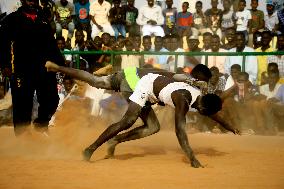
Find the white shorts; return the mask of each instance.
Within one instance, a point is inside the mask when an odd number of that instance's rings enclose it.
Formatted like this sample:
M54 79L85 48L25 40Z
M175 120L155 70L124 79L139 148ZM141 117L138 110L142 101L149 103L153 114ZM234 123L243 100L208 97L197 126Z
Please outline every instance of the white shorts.
M157 74L154 74L150 73L141 78L138 82L133 93L129 98L131 101L136 103L142 107L144 107L147 101L153 102L157 102L157 99L154 93L153 92L153 84L156 78L162 75Z

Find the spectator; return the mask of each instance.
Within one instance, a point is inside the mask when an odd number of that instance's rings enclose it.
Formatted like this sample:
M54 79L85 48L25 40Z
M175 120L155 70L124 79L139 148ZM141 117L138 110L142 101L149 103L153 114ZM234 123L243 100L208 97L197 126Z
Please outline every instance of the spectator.
M137 20L136 20L138 24L142 27L142 35L144 36L148 35L151 36L152 34L156 36L160 36L162 37L165 35L164 32L163 28L160 26L164 24L164 18L162 14L162 10L160 6L154 4L154 0L147 0L147 4L140 8Z
M203 6L203 5L201 1L197 1L195 5L196 11L197 12L193 13L193 27L191 28L192 30L192 35L196 36L201 35L206 32L206 28L205 27L206 23L206 19L204 14L202 10Z
M76 29L82 30L86 31L87 35L87 39L91 39L91 32L90 17L90 4L89 0L77 0L79 1L74 4L75 10L75 25Z
M245 9L246 5L246 0L240 0L239 3L239 8L237 12L235 14L235 19L237 27L236 31L244 33L245 37L246 45L248 42L248 33L247 29L250 28L252 16L251 17L251 12L249 10Z
M66 42L64 37L62 36L60 36L56 38L57 44L58 47L60 51L68 51L70 50L65 48ZM65 61L65 65L67 66L71 66L72 60L72 55L70 54L66 54L64 55Z
M184 68L185 64L185 59L184 55L180 55L176 56L172 55L169 55L167 61L168 66L169 64L169 71L173 71L172 72L176 71L176 68ZM181 40L179 36L177 35L171 35L171 37L169 39L169 47L168 45L169 51L174 52L185 52L184 49L180 48L180 40ZM177 57L177 61L176 59Z
M177 17L177 31L180 38L185 37L183 36L188 36L192 35L191 27L193 26L193 17L192 13L191 13L187 11L189 7L189 3L188 2L184 2L182 5L182 12L178 12Z
M234 28L235 26L235 24L233 18L233 13L234 13L231 9L231 1L229 0L223 0L223 7L224 9L222 13L221 26L222 36L221 40L222 44L225 44L225 33L228 28Z
M267 70L266 71L262 73L261 78L261 85L268 84L268 74L272 72L277 72L279 73L278 65L276 63L272 62L273 63L269 63L267 67Z
M140 57L136 55L129 55L123 54L125 55L121 55L121 69L124 69L128 67L140 67ZM130 40L126 40L125 43L125 47L127 51L132 51L134 50L134 46L132 42Z
M265 26L265 30L267 30L273 33L273 34L277 34L279 22L278 18L277 13L275 10L275 6L272 0L268 0L267 4L266 5L266 9L267 11L264 16Z
M49 22L54 33L56 33L56 25L54 19L55 13L54 15L55 9L55 5L53 1L51 0L40 0L40 2L42 6L44 17L46 17Z
M176 7L172 7L173 5L173 0L166 0L166 4L167 6L162 12L165 19L165 21L163 26L165 34L175 34L176 32L177 13L177 9Z
M236 29L234 28L228 28L227 30L226 28L225 34L225 38L226 36L227 43L225 43L225 44L220 47L227 50L234 48L235 46L236 48L236 44L235 37Z
M257 31L253 33L253 48L256 49L262 46L261 40L262 32Z
M279 100L281 102L282 106L282 109L281 107L283 113L284 98L284 85L282 84L279 88L275 96L275 98Z
M211 46L211 42L212 34L209 32L205 32L203 35L203 46L202 51L204 51L209 50Z
M276 95L281 85L282 84L278 83L279 79L279 71L270 72L268 75L268 84L265 84L259 87L260 94L264 95L266 98L267 99L274 98Z
M209 68L213 67L217 67L219 72L224 73L225 71L225 64L226 56L208 56L208 60L207 64ZM217 35L212 35L211 42L211 49L204 51L207 52L227 52L227 50L220 48L220 37ZM205 56L202 56L201 63L205 65Z
M75 11L74 6L71 2L68 2L68 0L57 0L55 3L55 12L56 32L56 36L62 36L62 29L68 29L68 32L67 41L71 41L72 36L73 37L75 26L73 22L73 19L75 15Z
M210 33L219 35L221 38L222 34L221 29L220 29L222 17L222 10L217 8L219 3L218 0L211 0L211 8L206 10L204 14L205 14L207 21L207 26L206 24L207 30L207 32L211 32Z
M198 36L197 36L191 35L193 36L189 36L187 37L188 51L191 52L201 52L201 48L198 47L200 42L199 41ZM196 65L200 64L201 60L201 56L186 56L186 65L191 69L193 69Z
M254 84L256 83L257 75L257 57L255 56L247 56L244 58L245 68L242 67L242 70L245 70L248 74L249 72L249 80ZM236 44L236 48L233 48L228 51L229 52L254 52L254 49L250 48L251 47L246 46L245 35L243 32L237 32L235 36ZM225 64L225 73L228 74L230 73L230 69L233 64L238 64L242 66L243 58L242 56L227 56Z
M122 36L126 37L125 22L125 14L124 9L120 6L121 0L113 0L113 3L114 7L110 9L109 18L111 24L115 34L115 35L116 40L119 34L119 32Z
M241 73L241 66L238 64L234 64L231 66L230 73L230 74L226 81L225 89L223 90L227 90L235 85L237 80L238 75Z
M252 18L251 24L249 26L249 46L252 47L253 45L252 43L253 35L255 32L260 30L264 28L264 15L263 11L257 9L258 5L258 0L252 0L251 3L251 10L250 10Z
M261 42L262 46L256 49L255 52L273 52L275 49L271 47L270 48L270 43L272 39L271 32L269 31L264 31L263 33L262 31ZM262 73L266 71L267 69L267 56L257 56L258 64L258 72L257 83L258 85L262 84L261 81L261 77Z
M108 19L110 8L111 10L111 6L110 3L104 0L98 0L91 3L90 8L90 13L92 30L91 37L93 39L97 36L98 36L100 32L104 32L108 33L113 36L114 36L114 31Z
M275 62L278 66L280 74L280 81L278 81L282 84L284 84L284 56L282 55L271 55L273 56L268 56L267 64L268 63ZM284 34L279 34L281 35L277 35L277 51L284 51Z
M137 25L136 20L138 16L138 10L134 5L135 0L128 0L127 3L127 5L122 6L122 10L123 9L125 13L126 25L126 30L129 34L129 38L130 37L141 34L140 33L140 28L138 24Z
M277 11L277 14L279 22L279 30L283 35L284 31L284 6L282 9Z
M38 116L33 123L36 130L47 132L48 128L48 123L52 116L56 111L59 99L57 91L57 83L55 73L47 72L45 66L46 61L50 61L55 62L60 65L64 65L64 59L56 44L50 25L45 23L47 23L47 19L42 17L42 10L40 9L38 0L22 0L22 6L16 11L8 15L3 21L0 30L0 54L1 69L6 70L5 75L10 75L10 80L13 104L13 122L16 136L27 132L27 129L31 122L34 92L36 91L37 98L39 103ZM12 52L13 58L9 56Z
M143 51L149 52L147 51L153 51L152 46L151 36L147 35L145 36L143 36L142 43L143 47ZM143 59L144 63L143 61L142 66L146 65L147 64L153 65L152 66L158 62L157 59L158 58L154 55L148 54L144 54Z
M212 76L209 81L208 84L208 89L207 93L215 94L219 95L224 91L225 87L226 81L224 77L224 76L221 75L218 68L214 66L210 68L210 69Z

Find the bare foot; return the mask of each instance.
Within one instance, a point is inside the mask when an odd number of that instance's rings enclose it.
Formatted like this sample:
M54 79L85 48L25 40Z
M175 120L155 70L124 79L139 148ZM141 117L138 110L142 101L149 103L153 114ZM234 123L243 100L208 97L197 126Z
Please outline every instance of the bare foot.
M88 148L87 148L82 152L83 158L85 161L90 161L90 159L93 153L93 150L92 150Z
M114 154L115 148L118 143L118 142L113 139L111 139L107 142L108 146L107 155L106 154L105 159L109 159L114 158Z
M58 65L50 61L47 61L45 65L45 67L46 67L48 72L57 72L59 67Z
M191 162L191 166L195 168L199 168L199 167L203 168L203 167L199 161L195 158L192 158Z

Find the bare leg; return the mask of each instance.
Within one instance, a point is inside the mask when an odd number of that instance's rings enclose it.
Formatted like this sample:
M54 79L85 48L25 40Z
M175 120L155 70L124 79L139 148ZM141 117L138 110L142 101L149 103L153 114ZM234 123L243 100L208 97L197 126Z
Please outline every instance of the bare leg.
M160 125L155 113L151 107L152 106L147 106L142 109L140 116L144 123L144 125L124 133L118 135L108 141L109 146L108 149L108 153L106 157L107 158L112 158L114 155L115 148L117 144L127 141L134 140L146 137L158 132L160 129Z
M88 72L81 70L68 67L60 66L50 61L47 61L45 65L45 66L49 72L60 72L67 75L79 80L83 81L94 87L111 90L110 77L111 76L100 76L100 77L93 75Z
M95 150L103 144L115 136L120 132L129 128L133 125L138 118L141 111L142 107L137 104L133 102L130 102L129 106L127 111L121 120L117 123L115 123L108 127L99 137L96 141L83 151L83 158L88 161L91 157Z

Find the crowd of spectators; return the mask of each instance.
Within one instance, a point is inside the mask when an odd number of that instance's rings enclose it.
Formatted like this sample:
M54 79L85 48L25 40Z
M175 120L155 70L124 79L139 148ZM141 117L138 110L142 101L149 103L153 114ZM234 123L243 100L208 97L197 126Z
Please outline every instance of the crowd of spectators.
M258 10L258 0L251 0L251 9L246 9L246 0L225 0L221 2L217 0L210 0L211 7L203 11L203 4L210 1L196 1L194 13L189 12L189 2L182 3L181 12L173 5L173 0L165 0L166 8L162 9L154 0L145 0L145 5L138 10L135 6L135 0L98 0L94 1L84 0L76 0L72 2L65 0L41 0L41 5L49 23L54 30L58 46L63 51L75 50L86 51L103 51L112 50L117 51L186 52L263 52L284 51L284 9L276 11L274 1L266 0L266 11ZM254 132L274 132L278 127L276 122L284 115L284 60L283 55L255 56L208 56L207 61L205 56L165 55L138 54L122 55L115 55L112 64L110 54L101 54L65 55L66 65L75 68L79 59L79 68L98 75L106 75L120 70L130 66L143 67L149 66L164 69L170 71L189 72L195 65L207 63L213 75L208 86L208 93L216 93L224 99L224 107L222 112L232 124L241 125L240 120L247 123ZM62 35L62 29L66 29L68 33L66 39ZM253 114L251 123L245 111ZM74 34L75 45L70 44ZM219 3L222 3L223 9L218 8ZM246 68L241 68L244 60ZM277 39L275 44L273 39Z

